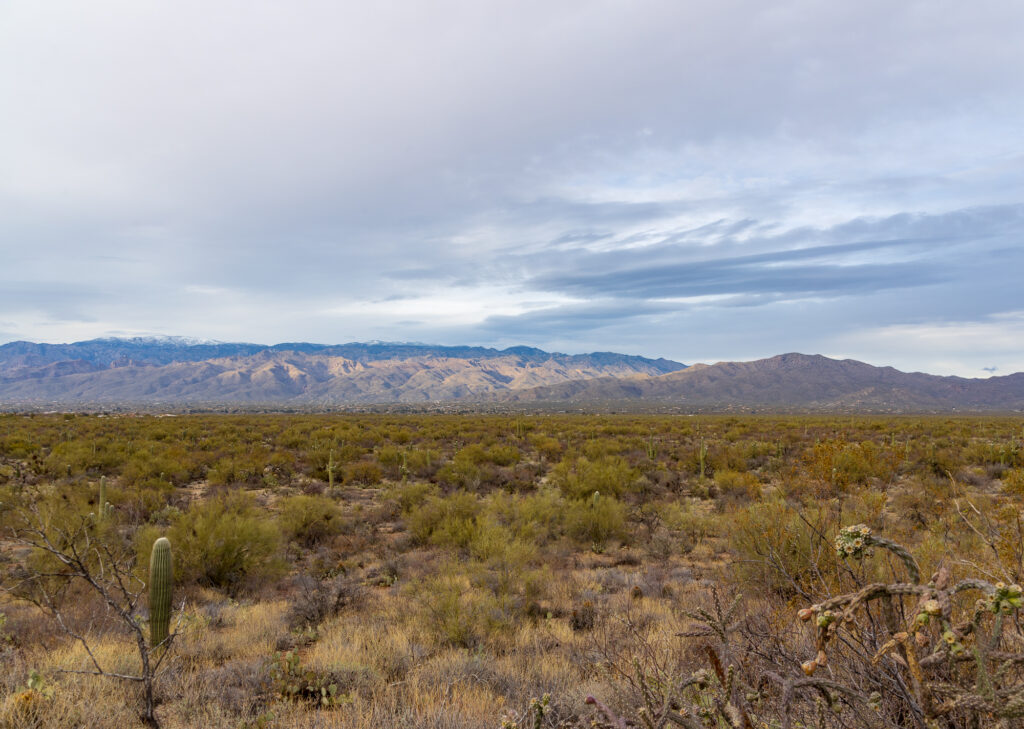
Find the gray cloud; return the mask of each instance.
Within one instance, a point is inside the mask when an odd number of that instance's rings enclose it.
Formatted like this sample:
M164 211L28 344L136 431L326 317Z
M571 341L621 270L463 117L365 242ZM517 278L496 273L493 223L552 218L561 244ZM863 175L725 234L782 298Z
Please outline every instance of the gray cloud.
M113 332L163 332L252 341L386 338L627 350L687 357L765 355L788 349L847 346L835 338L848 331L861 357L887 361L860 332L883 326L976 322L979 328L1005 326L995 315L1021 309L1014 272L1023 268L1024 147L1016 123L1024 114L1024 6L992 0L936 10L931 3L705 2L545 2L345 4L314 0L217 5L190 0L133 5L14 2L0 8L0 316L4 338L80 338ZM959 371L1014 367L980 353ZM953 367L936 354L917 368Z
M669 234L660 244L634 249L581 253L557 271L554 266L529 281L530 286L582 296L627 296L639 298L689 297L725 294L787 294L795 297L859 294L866 295L882 289L909 288L946 281L963 274L982 251L1024 237L1024 206L962 211L938 216L901 214L880 220L857 219L823 230L795 229L770 237L755 237L739 242L732 238L732 233L757 227L754 221L746 220L728 224L721 220L692 232ZM693 232L704 238L717 237L717 244L711 247L686 245ZM1006 258L1024 261L1024 254L1018 249L1000 249L1001 267L1007 264ZM843 241L855 236L911 236L826 244L819 241ZM881 264L874 260L878 257L891 259Z

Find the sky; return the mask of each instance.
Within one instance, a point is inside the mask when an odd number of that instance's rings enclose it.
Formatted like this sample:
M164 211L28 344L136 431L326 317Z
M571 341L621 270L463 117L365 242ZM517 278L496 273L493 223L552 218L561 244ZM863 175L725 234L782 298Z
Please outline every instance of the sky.
M0 0L0 341L67 342L103 336L174 335L249 342L382 340L496 346L526 345L572 353L609 350L692 363L757 359L795 350L912 370L983 378L1024 369L1024 2L749 0L414 0L373 2L230 0Z

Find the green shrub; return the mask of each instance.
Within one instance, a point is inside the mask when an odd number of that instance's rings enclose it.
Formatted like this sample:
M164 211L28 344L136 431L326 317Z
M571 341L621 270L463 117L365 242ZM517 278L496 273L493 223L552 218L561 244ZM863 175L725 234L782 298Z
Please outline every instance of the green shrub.
M304 546L311 547L341 532L343 527L342 511L332 499L323 496L307 495L297 495L283 499L280 503L280 511L278 519L282 532L287 539L298 542Z
M410 481L392 485L388 492L389 497L395 500L403 514L407 514L424 503L430 495L438 495L438 489L435 485L425 482Z
M407 454L406 449L401 449L395 446L389 445L385 445L378 449L376 453L376 459L383 472L390 478L400 478L408 474L407 461Z
M692 501L674 501L658 505L656 511L664 526L678 541L679 548L684 552L688 552L703 542L706 537L716 536L719 528L719 520L701 510L694 508Z
M375 462L367 461L357 461L346 466L344 472L344 479L345 483L352 483L364 485L376 485L382 480L383 474L380 468Z
M603 548L609 540L627 541L629 536L626 520L626 506L612 496L602 495L598 497L572 502L566 508L567 533L579 542L598 548Z
M499 491L491 494L488 498L486 504L487 511L503 523L507 524L518 538L537 544L545 544L561 537L565 532L565 522L566 500L558 489L548 486L530 494L522 495L514 495Z
M129 456L122 469L122 480L129 486L158 486L162 484L181 485L187 484L193 475L190 465L191 459L184 449L176 446L172 447L163 444L151 443L145 448L140 448Z
M483 508L479 499L473 494L461 490L446 497L436 495L428 497L421 506L410 511L406 517L406 525L409 531L420 544L427 543L445 547L468 548L477 533L477 518Z
M499 466L510 466L519 462L521 455L519 449L514 446L494 445L485 450L485 457L486 461Z
M406 591L411 603L415 605L419 626L435 644L475 649L502 635L508 635L514 626L520 600L509 600L492 590L480 589L474 585L469 573L478 580L481 574L480 570L468 570L462 565L442 566L438 575L411 584Z
M458 452L453 459L440 468L437 473L437 478L439 482L456 488L474 490L480 486L481 476L480 460L476 457L478 453L482 453L482 448L476 446L474 450L464 449Z
M558 439L544 435L528 435L530 444L534 447L543 460L552 461L558 458L561 454L563 449L561 443Z
M435 450L427 448L423 449L417 448L408 450L405 464L408 474L414 476L422 478L428 478L434 475L439 467L441 460L441 456L439 452Z
M182 583L190 582L224 589L234 592L259 581L279 574L284 567L279 557L281 536L277 523L266 516L246 494L236 492L218 496L192 506L187 513L175 517L167 534L175 548L175 574ZM162 530L156 527L148 527L139 531L137 539L141 565Z
M619 496L629 491L636 478L636 473L629 466L624 459L618 456L601 456L595 460L584 457L564 459L551 470L550 482L559 488L570 499L589 498L597 491L602 495Z
M216 463L207 473L207 479L211 485L224 486L239 484L248 485L258 485L262 482L265 468L269 461L256 454L247 454L243 456L239 456L223 459Z

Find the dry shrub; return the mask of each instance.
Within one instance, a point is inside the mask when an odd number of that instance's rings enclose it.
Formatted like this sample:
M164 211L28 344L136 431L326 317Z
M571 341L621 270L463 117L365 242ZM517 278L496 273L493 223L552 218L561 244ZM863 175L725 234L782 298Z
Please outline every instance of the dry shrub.
M834 516L828 508L819 507L797 508L780 499L750 506L733 514L730 538L731 546L737 557L736 566L739 578L784 598L799 596L808 599L822 591L829 592L836 565L835 553L826 540L829 534L836 530Z
M761 498L761 484L756 475L749 472L740 472L729 469L715 471L714 482L719 494L724 498L737 501L755 501Z
M291 630L306 629L315 629L326 620L336 615L343 609L356 603L364 593L361 585L354 579L343 575L327 580L320 580L308 575L299 575L293 582L294 592L286 618L288 626Z

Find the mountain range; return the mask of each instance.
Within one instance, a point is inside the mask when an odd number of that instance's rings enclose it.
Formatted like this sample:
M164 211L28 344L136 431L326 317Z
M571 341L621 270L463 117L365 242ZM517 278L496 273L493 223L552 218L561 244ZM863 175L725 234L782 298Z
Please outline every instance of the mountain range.
M338 345L291 343L270 346L241 343L200 342L178 338L95 339L71 344L42 344L14 342L0 346L0 403L19 405L246 404L287 404L291 406L335 406L363 403L421 403L474 399L546 385L605 377L651 377L677 371L685 366L677 362L604 352L579 355L551 353L525 346L501 350L479 347L448 347L403 343L353 343Z
M168 337L108 338L68 344L13 342L0 346L0 406L7 410L100 407L282 407L298 409L396 403L408 404L457 403L482 406L531 407L554 402L594 408L617 406L667 407L687 411L725 411L1012 412L1024 410L1024 373L978 380L904 372L854 361L791 353L757 361L686 365L678 362L605 352L569 356L524 346L504 349L376 342L333 345L291 343L272 345L214 342Z

